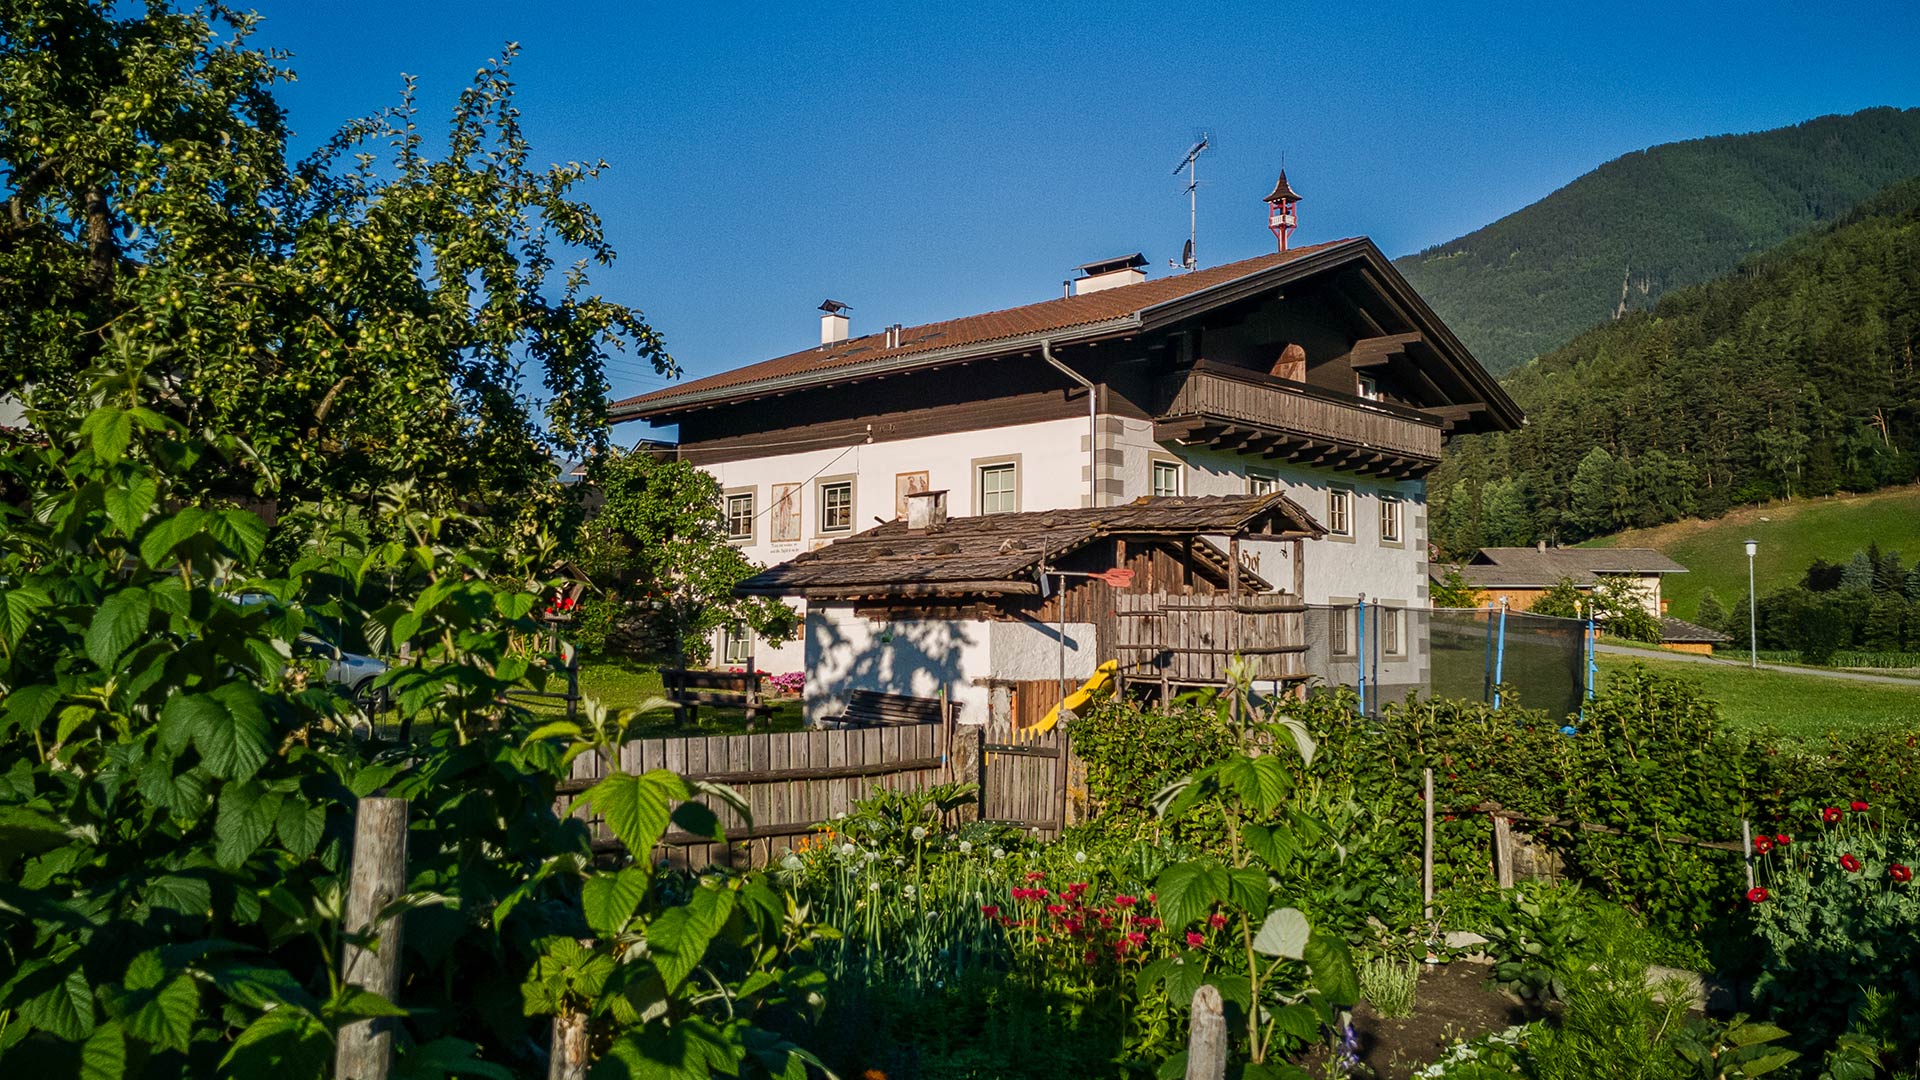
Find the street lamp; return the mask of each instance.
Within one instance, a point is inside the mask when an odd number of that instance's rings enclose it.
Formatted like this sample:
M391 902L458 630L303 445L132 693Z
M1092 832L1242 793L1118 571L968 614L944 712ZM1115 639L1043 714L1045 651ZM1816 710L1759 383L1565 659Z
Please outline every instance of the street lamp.
M1754 562L1758 547L1758 541L1749 539L1744 542L1745 549L1749 562L1750 647L1750 668L1757 668L1757 599L1755 592Z

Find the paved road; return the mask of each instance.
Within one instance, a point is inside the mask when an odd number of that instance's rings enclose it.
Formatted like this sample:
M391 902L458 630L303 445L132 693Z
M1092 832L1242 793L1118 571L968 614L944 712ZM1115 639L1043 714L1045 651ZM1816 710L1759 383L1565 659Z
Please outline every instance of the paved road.
M1760 668L1784 673L1862 682L1887 683L1909 687L1920 693L1920 679L1855 671L1784 665L1762 662ZM1655 652L1651 650L1601 643L1596 646L1597 652L1643 659L1719 665L1725 667L1746 668L1748 664L1746 660L1673 652Z

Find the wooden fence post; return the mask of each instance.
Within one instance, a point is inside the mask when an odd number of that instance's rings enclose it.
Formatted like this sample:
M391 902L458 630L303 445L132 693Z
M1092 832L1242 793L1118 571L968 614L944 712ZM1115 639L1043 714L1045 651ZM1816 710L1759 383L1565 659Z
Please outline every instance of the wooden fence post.
M1423 917L1426 922L1432 923L1434 916L1433 899L1434 837L1434 799L1433 770L1428 767L1423 769L1424 798L1423 803L1423 860L1422 867Z
M1755 886L1755 878L1753 854L1753 845L1750 819L1742 818L1742 834L1743 862L1747 887L1750 892Z
M1494 865L1497 887L1503 890L1512 888L1515 884L1514 857L1514 847L1511 832L1511 821L1496 810L1490 816L1493 828Z
M551 1034L549 1080L584 1080L588 1071L589 1031L585 1013L565 1012L554 1017Z
M349 934L377 934L377 946L371 949L349 942L343 947L342 972L345 983L394 1000L399 986L401 951L401 919L396 915L375 926L375 917L406 890L407 800L395 798L371 797L359 799L356 809L350 881L344 926ZM340 1030L336 1053L335 1080L387 1080L391 1066L393 1034L398 1018L385 1017L349 1023Z
M1191 1008L1189 1041L1185 1080L1224 1080L1227 1052L1227 1037L1222 1000L1217 987L1203 983L1195 992Z

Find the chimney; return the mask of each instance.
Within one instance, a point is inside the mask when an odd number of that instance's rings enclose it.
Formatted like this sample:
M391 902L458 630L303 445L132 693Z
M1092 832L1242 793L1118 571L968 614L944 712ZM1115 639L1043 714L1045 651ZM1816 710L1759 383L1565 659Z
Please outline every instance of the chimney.
M903 328L902 324L896 323L888 326L885 331L885 348L890 350L900 347Z
M827 299L818 307L821 312L821 345L824 347L846 341L849 335L849 317L844 313L850 310L850 306L835 300Z
M1141 253L1136 252L1126 256L1101 260L1083 265L1077 268L1083 276L1072 280L1074 295L1082 295L1107 289L1144 282L1146 261Z
M947 520L947 491L943 489L909 493L906 497L908 509L907 522L909 529L917 531L944 524Z

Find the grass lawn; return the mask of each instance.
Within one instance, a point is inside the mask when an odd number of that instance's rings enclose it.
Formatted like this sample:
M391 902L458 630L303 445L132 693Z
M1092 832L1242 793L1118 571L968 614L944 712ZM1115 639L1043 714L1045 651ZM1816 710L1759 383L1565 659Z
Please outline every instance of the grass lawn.
M1797 738L1819 738L1827 732L1869 729L1920 728L1920 683L1911 688L1891 684L1863 682L1763 670L1756 671L1737 665L1704 664L1661 659L1654 655L1630 657L1603 653L1598 657L1602 686L1611 673L1639 662L1662 674L1689 679L1701 685L1707 696L1721 703L1722 714L1734 727L1769 728Z
M582 697L596 699L610 709L638 709L646 700L663 696L662 678L653 666L622 659L586 659L581 663L580 686ZM631 737L644 738L745 733L746 720L742 711L703 706L699 709L696 724L689 726L679 723L672 709L653 710L640 716L628 730ZM756 733L801 730L804 726L802 707L798 701L782 701L761 712L753 726ZM563 702L545 701L534 707L542 712L563 713Z
M1655 547L1689 568L1689 573L1670 575L1662 583L1663 596L1672 601L1672 615L1693 620L1701 593L1710 587L1729 609L1738 605L1747 590L1747 568L1742 541L1751 538L1760 542L1754 573L1761 596L1799 581L1812 560L1843 561L1876 540L1884 551L1902 551L1909 563L1920 554L1920 486L1905 486L1865 495L1814 499L1737 509L1718 519L1693 519L1643 530L1631 530L1590 542L1597 546Z

